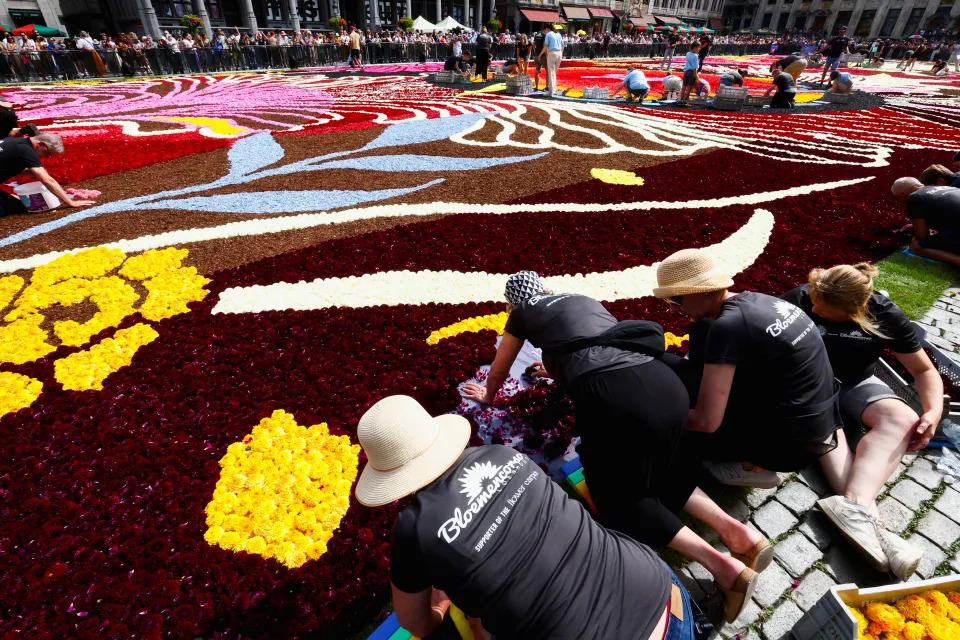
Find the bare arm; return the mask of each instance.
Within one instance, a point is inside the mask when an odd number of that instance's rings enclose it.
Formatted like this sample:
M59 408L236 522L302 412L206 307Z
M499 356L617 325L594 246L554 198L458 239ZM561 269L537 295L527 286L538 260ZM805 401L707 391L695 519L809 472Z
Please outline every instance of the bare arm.
M406 593L391 584L393 604L398 621L402 627L417 637L427 637L440 626L450 605L450 601L443 592L431 587L415 594Z
M896 358L903 364L914 378L916 389L921 401L923 412L915 426L916 439L910 444L909 451L916 451L925 448L934 434L943 412L943 397L944 391L942 379L931 361L924 351L920 350L914 353L906 354L895 353Z
M728 402L736 367L732 364L706 364L704 369L696 407L690 410L687 430L713 433L719 428Z
M928 237L931 235L925 219L921 219L912 219L914 237L917 239L923 239Z
M505 331L490 370L485 385L480 385L473 383L467 383L463 388L464 394L467 398L488 404L492 404L504 382L508 376L512 365L523 346L523 341Z
M76 207L94 204L96 202L89 200L74 200L68 195L54 178L42 167L34 167L29 170L41 183L66 205Z

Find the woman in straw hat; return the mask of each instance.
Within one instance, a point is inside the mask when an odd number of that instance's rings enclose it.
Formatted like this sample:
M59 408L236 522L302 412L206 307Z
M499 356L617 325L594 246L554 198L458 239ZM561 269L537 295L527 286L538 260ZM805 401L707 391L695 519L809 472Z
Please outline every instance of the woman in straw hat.
M837 495L819 500L819 506L847 537L857 545L879 570L890 568L900 579L907 580L915 571L922 557L922 551L880 526L876 498L899 464L904 452L923 450L934 434L943 411L943 382L932 362L922 349L913 326L902 310L887 297L874 291L874 279L879 271L872 264L860 263L810 271L808 283L785 294L783 298L802 308L818 327L840 386L839 404L844 426L838 433L838 447L820 459L824 473ZM876 362L888 348L913 377L923 410L920 416L875 375Z
M836 384L824 344L815 326L800 308L784 300L756 292L730 293L731 280L702 249L685 249L670 256L658 266L656 296L665 299L695 322L690 331L690 360L672 360L696 402L690 412L686 443L713 460L727 463L706 465L721 482L743 486L772 487L780 482L772 471L800 471L837 446L835 433L842 424L839 415Z
M649 545L669 547L708 568L724 593L725 618L732 622L749 600L758 580L758 573L770 564L773 549L761 535L729 515L696 486L701 467L699 459L691 459L678 449L689 412L688 392L670 368L654 357L603 345L564 351L564 346L579 339L596 336L616 325L617 321L598 301L583 295L548 293L535 272L523 271L508 277L505 294L511 312L485 385L468 383L462 390L469 399L492 404L525 340L544 351L544 371L568 391L574 401L577 428L581 441L578 450L602 523ZM682 523L677 514L683 510L716 529L733 556L720 553Z
M693 618L690 597L675 574L646 546L595 523L580 503L569 498L530 458L510 448L497 445L467 448L471 425L459 415L430 416L412 397L390 396L374 404L361 419L356 433L368 460L354 490L359 503L372 507L383 506L412 495L411 501L396 519L391 547L391 579L394 608L401 626L419 637L426 637L440 625L451 601L482 624L477 635L493 634L498 639L590 639L693 640Z

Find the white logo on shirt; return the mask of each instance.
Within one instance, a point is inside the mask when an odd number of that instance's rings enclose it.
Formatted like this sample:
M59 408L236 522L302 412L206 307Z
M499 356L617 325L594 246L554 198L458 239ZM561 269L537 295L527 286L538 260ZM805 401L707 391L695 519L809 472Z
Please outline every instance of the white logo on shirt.
M467 495L468 505L464 511L459 507L455 508L452 517L442 524L438 532L438 537L443 537L447 543L453 542L470 524L474 518L509 481L525 463L526 457L519 452L502 466L495 465L491 462L475 463L472 467L466 468L459 482L463 488L460 492Z
M851 339L865 341L869 341L873 339L858 329L854 329L849 332L833 334L841 338L847 338Z
M766 332L772 336L777 337L797 320L803 316L802 310L786 301L778 300L774 305L775 310L783 319L778 318L775 322L766 328Z

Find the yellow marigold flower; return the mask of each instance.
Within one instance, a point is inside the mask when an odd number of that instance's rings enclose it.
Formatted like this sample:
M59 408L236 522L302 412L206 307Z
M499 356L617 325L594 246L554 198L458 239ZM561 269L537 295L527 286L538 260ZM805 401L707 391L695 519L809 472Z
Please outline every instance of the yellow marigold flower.
M244 542L244 550L250 553L262 555L266 550L267 546L265 539L260 536L253 536Z
M206 520L206 524L211 527L214 526L222 526L225 516L222 512L216 511L208 513Z
M848 607L849 612L851 613L857 622L858 632L861 636L867 632L868 622L860 610L854 607Z
M47 343L48 332L40 327L44 319L41 314L32 314L0 327L0 361L16 364L21 364L34 361L55 350L53 346Z
M133 280L147 280L168 271L174 271L181 266L183 259L187 257L188 253L186 249L167 248L160 250L154 249L126 260L119 272L121 276Z
M145 287L149 293L146 300L139 310L143 317L149 320L160 320L190 311L186 303L202 300L209 292L202 287L212 281L199 275L194 267L189 267L164 272L144 282Z
M224 529L220 526L212 526L205 532L204 537L205 541L212 545L214 544L218 544L222 538L224 534Z
M926 631L922 624L910 621L905 623L902 633L904 640L924 640L926 637Z
M152 327L139 323L129 328L117 331L113 338L106 339L87 350L72 354L56 362L54 366L56 380L62 384L65 389L76 390L102 389L104 380L111 374L130 364L137 350L160 336Z
M932 613L940 616L944 616L955 622L960 621L960 610L955 603L951 602L945 594L937 590L932 590L919 594L930 603Z
M117 268L125 259L124 253L118 249L109 249L105 247L97 247L72 254L66 254L46 264L36 268L31 278L31 283L42 284L53 284L71 278L93 279L103 276Z
M948 592L946 595L949 601L956 605L960 606L960 593L954 592Z
M19 374L11 372L0 372L0 416L15 412L30 406L39 396L42 391L42 383L38 380Z
M440 329L431 333L426 340L428 345L436 345L443 339L449 338L467 332L478 332L484 330L492 330L497 332L497 334L502 334L509 314L505 312L501 313L481 316L466 319Z
M886 631L893 631L897 632L901 631L905 623L903 615L896 609L888 604L880 602L873 602L867 604L864 608L865 617L872 623L870 626L870 632L875 634Z
M931 613L931 606L929 601L918 595L912 595L895 603L895 608L903 615L906 620L921 622L920 618L925 615Z
M24 281L20 276L12 275L0 278L0 311L9 305L19 291L23 288Z
M134 312L133 305L139 300L139 296L131 286L116 276L91 281L85 288L86 295L99 309L90 320L82 324L72 320L55 322L54 333L67 346L80 346L89 341L91 337L104 330L117 325L125 318Z
M357 472L359 447L352 445L347 437L330 435L325 424L307 428L296 424L293 416L277 410L271 417L262 420L242 442L231 444L220 462L223 469L207 511L211 523L210 514L221 513L224 532L217 542L219 546L233 550L240 548L274 558L289 567L296 567L311 559L318 558L349 507L349 495ZM322 481L310 481L310 475L315 465L331 471ZM255 543L248 548L247 541L260 537L264 544ZM240 474L246 478L244 482L237 481Z
M591 173L592 177L606 183L611 184L629 186L642 186L644 182L643 178L638 177L635 173L626 171L600 168L592 168Z

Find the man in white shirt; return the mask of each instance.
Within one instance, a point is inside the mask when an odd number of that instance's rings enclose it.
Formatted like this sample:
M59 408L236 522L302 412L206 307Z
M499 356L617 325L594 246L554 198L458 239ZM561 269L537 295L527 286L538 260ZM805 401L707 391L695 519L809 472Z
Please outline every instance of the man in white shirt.
M544 27L545 34L543 51L539 55L546 56L547 64L547 96L551 98L556 90L556 74L562 59L563 41L560 35L554 31L552 25L548 24Z
M79 50L94 50L94 45L87 32L81 31L76 41L76 45Z

